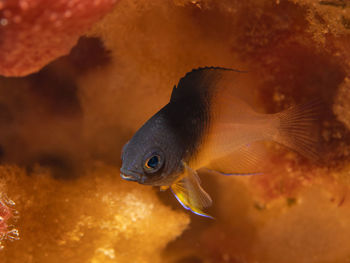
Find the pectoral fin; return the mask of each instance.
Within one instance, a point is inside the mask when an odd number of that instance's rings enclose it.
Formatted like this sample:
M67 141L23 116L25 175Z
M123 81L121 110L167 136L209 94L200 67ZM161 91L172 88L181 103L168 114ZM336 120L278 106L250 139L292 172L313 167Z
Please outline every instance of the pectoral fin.
M183 178L174 184L170 187L173 193L177 199L185 209L190 210L194 213L201 216L212 218L212 217L204 212L203 211L204 208L211 206L212 201L209 195L204 190L200 185L200 181L196 171L192 170L188 165L184 164L185 170L185 174Z

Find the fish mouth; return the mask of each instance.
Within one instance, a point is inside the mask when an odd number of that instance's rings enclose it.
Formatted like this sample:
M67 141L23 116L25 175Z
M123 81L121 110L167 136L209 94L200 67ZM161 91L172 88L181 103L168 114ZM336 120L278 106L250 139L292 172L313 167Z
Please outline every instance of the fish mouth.
M132 171L128 171L122 168L120 170L121 174L120 175L122 179L129 181L139 181L141 176L137 173Z

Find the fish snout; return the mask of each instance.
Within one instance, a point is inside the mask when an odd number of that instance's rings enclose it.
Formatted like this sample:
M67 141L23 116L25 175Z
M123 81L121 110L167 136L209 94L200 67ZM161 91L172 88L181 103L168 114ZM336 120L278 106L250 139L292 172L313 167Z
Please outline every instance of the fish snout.
M123 174L121 173L120 175L122 179L129 181L137 181L137 178L133 177L135 176Z
M129 181L139 181L140 179L140 175L136 173L129 171L124 171L124 169L122 169L120 170L121 174L120 175L122 179Z

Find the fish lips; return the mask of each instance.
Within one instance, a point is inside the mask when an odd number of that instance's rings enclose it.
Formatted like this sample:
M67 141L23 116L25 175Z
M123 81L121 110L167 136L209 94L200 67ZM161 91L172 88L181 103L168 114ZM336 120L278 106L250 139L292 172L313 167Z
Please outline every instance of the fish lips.
M126 170L122 168L120 170L121 174L120 175L122 179L129 181L133 181L137 182L140 181L141 177L142 176L137 173L129 170Z
M146 185L159 186L163 185L163 183L159 183L159 178L149 178L149 177L139 173L131 170L127 170L123 168L121 168L120 171L121 172L120 175L122 179L129 181L138 182L139 184Z

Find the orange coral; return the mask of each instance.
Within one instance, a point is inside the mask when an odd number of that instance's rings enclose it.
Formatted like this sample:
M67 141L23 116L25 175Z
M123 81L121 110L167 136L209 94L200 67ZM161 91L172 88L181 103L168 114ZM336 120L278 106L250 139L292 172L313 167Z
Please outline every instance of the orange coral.
M37 71L54 59L68 53L75 44L80 36L95 22L110 10L116 2L116 0L61 0L54 1L36 0L19 0L11 1L1 0L0 3L0 75L11 76L22 76Z
M53 179L48 172L43 169L36 169L32 174L28 174L22 169L10 166L0 166L0 178L5 178L4 182L7 187L7 194L13 196L21 216L16 224L20 230L21 236L21 242L6 243L0 255L1 262L27 262L30 257L36 262L52 263L57 262L74 263L78 262L107 263L151 262L158 263L162 262L160 253L167 243L179 236L189 223L189 217L181 210L175 211L161 203L152 189L123 182L118 176L118 169L95 163L93 170L76 180L66 181Z

